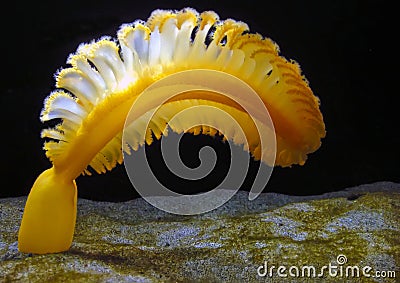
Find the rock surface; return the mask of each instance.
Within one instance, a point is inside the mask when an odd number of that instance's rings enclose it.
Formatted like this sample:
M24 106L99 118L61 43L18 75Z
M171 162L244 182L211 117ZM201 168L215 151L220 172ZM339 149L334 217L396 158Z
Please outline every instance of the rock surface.
M26 197L0 199L0 282L200 282L280 282L286 279L278 275L278 267L283 265L279 272L290 282L312 282L318 278L311 279L315 267L315 278L323 271L323 282L353 281L362 282L398 282L400 275L400 183L381 182L347 189L343 191L316 196L289 196L266 192L254 201L248 201L248 192L239 192L224 206L205 214L194 216L179 216L166 213L154 208L142 199L121 203L94 202L82 199L78 200L78 214L73 247L66 253L43 255L19 254L17 246L17 235ZM269 272L273 264L273 278L266 274L265 263ZM378 278L376 271L383 275L396 278ZM366 274L369 278L362 274L362 268L367 267ZM360 278L352 277L357 275L356 265L360 273Z

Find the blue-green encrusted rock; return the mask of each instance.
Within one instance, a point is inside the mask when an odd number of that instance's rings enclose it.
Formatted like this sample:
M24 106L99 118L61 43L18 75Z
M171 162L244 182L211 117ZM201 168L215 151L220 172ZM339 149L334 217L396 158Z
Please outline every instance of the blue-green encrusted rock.
M26 197L0 199L0 282L204 282L286 282L344 282L398 282L400 275L400 184L382 182L348 189L340 192L304 197L265 193L253 201L249 201L247 192L239 192L226 205L206 214L195 216L179 216L165 213L151 206L141 199L120 203L95 202L82 199L78 200L78 214L73 247L66 253L43 255L19 254L17 247L17 235ZM397 275L397 278L376 278L363 276L361 269L366 266L373 268L367 273L372 276L374 271L387 271L386 276ZM325 270L323 278L317 278L323 266L342 266L343 274L331 275ZM345 276L346 267L358 267L361 273L359 278ZM286 267L286 279L277 275L278 266ZM316 270L315 279L309 271L303 267L313 266ZM337 264L338 256L345 256L347 261L341 265ZM276 266L272 273L273 277L267 272L272 265ZM299 277L291 276L296 274L296 267L299 272Z

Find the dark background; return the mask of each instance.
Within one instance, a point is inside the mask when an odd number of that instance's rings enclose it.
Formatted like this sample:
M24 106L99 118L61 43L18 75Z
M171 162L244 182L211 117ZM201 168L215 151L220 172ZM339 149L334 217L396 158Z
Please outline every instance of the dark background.
M391 9L382 1L145 1L54 1L50 4L34 3L32 8L18 1L13 1L8 8L3 7L1 19L2 39L0 88L2 133L1 145L1 180L0 197L27 195L36 177L51 165L44 155L39 131L46 126L40 123L39 116L45 98L54 88L55 81L53 75L60 67L65 67L68 54L74 52L80 42L88 42L104 35L115 36L120 25L138 19L145 20L155 8L178 9L189 6L201 11L214 9L222 19L231 18L246 22L252 31L271 38L280 45L281 55L298 61L314 92L321 99L321 108L327 128L327 135L318 151L310 155L306 165L275 169L265 191L304 195L339 190L351 186L379 181L400 182L400 140L397 104L399 93L398 80L393 76L398 73L397 51L390 51L399 32L393 30ZM79 196L92 199L118 201L138 196L128 180L123 165L106 174L78 178ZM183 142L184 159L192 166L196 165L196 147L206 144L214 145L226 159L225 148L217 139L185 137ZM172 179L168 181L180 190L195 191L205 186L193 186ZM223 158L219 163L219 168L206 182L214 183L227 168ZM248 189L258 163L253 161L248 178L242 189ZM148 149L152 160L159 160L157 144ZM166 179L163 169L158 172Z

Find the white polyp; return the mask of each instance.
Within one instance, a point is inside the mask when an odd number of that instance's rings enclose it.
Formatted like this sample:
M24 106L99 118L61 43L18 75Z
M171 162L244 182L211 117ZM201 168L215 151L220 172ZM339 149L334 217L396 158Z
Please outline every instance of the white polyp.
M130 48L136 52L138 56L138 58L142 66L146 65L148 61L149 45L149 41L145 39L146 34L144 30L139 29L135 29L128 35L127 39L130 44Z
M89 59L94 63L94 64L99 72L104 81L105 81L107 90L113 90L116 88L117 84L117 80L113 71L104 59L105 58L97 57L98 56Z
M85 104L88 102L95 104L97 99L97 92L95 88L91 82L76 71L72 71L63 73L62 77L58 80L59 87L67 89L71 92L77 97Z
M234 49L236 50L232 50L230 60L227 62L226 67L228 69L234 71L238 71L244 62L245 58L245 55L243 51L238 49Z
M98 72L91 67L87 60L88 59L84 59L78 58L76 61L76 66L81 72L85 74L95 87L96 88L98 97L101 97L104 93L106 89L106 85L103 79Z
M195 39L195 43L202 44L204 45L205 43L206 37L212 25L210 24L206 24L201 31L200 29L199 29L196 34Z
M216 61L216 65L219 66L220 69L224 69L225 67L228 63L230 59L232 54L232 50L228 48L221 48L221 52L220 52Z
M192 31L194 27L193 23L188 22L184 22L181 26L181 28L178 32L176 38L174 57L175 62L180 62L185 60L186 59L190 49L190 40Z
M208 60L211 60L212 62L216 62L215 61L218 57L221 52L221 48L222 47L218 46L214 41L210 43L207 48L206 53Z
M162 64L167 64L171 62L173 54L174 54L177 34L178 30L176 26L176 19L171 18L164 23L162 33L160 34L161 40L160 60Z
M87 115L87 111L81 106L76 102L76 100L71 97L64 95L60 95L55 97L51 101L49 107L50 110L55 109L61 109L69 111L82 118L86 117Z
M248 79L254 72L255 66L256 68L256 63L254 59L250 58L245 58L245 59L240 69L240 71L242 75L243 79Z
M153 66L159 63L160 53L161 45L159 28L157 25L152 32L150 36L149 45L148 62L150 66Z
M134 70L134 64L135 60L134 59L134 55L131 49L122 41L120 41L121 51L122 57L126 72L129 76L131 74L133 75L135 71Z
M198 61L205 57L206 47L204 40L207 34L207 32L206 28L202 30L198 29L195 38L191 47L190 55L191 59Z
M95 56L103 58L105 63L109 66L114 74L115 79L118 81L122 80L125 74L125 68L123 63L116 49L112 46L108 45L104 45L97 48L95 52Z
M268 59L263 59L265 60L257 60L257 64L253 75L253 79L255 84L259 84L265 81L265 79L267 76L268 72L272 70L272 66ZM278 72L277 71L273 72L272 72L269 78L270 81L276 81L272 79L272 78L276 77L278 80Z
M62 140L64 139L64 135L59 131L52 129L43 129L41 133L41 138L50 138L56 140Z
M78 125L81 124L82 120L82 118L75 114L67 110L63 109L51 109L49 112L41 117L42 121L48 121L54 119L64 119L69 121L73 123Z
M140 61L140 56L137 49L135 47L135 30L129 28L128 26L124 26L121 28L126 29L130 29L129 31L121 31L121 35L119 39L119 42L122 48L122 55L126 70L127 70L128 73L131 69L136 75L142 72L143 69L141 59Z

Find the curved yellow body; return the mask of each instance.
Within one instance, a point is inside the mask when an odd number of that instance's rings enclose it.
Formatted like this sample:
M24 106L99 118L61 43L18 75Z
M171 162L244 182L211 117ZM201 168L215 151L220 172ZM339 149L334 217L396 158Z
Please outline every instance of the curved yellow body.
M42 130L42 137L51 140L44 143L44 150L54 166L41 174L34 184L28 197L19 233L19 249L23 252L40 253L52 253L68 250L72 242L76 217L77 190L75 180L81 174L91 175L90 167L98 173L104 173L123 162L122 150L129 151L121 142L122 132L126 117L132 105L142 92L156 81L185 70L211 70L238 78L253 89L270 114L276 134L276 156L274 164L284 167L294 164L304 164L308 154L318 149L325 134L325 126L319 108L319 99L314 96L297 63L279 56L278 46L267 38L249 32L247 24L229 19L221 22L212 10L199 14L194 10L189 8L178 11L154 11L146 23L138 21L130 25L123 25L118 33L118 42L104 38L90 44L82 44L76 53L71 55L68 60L72 67L61 70L57 75L57 89L46 100L41 116L42 121L61 119L62 123L53 128ZM184 126L170 124L162 117L172 117L174 113L183 107L202 104L217 107L235 117L243 117L242 122L252 118L237 103L213 91L210 85L210 91L197 91L183 92L160 108L164 114L156 119L148 132L138 134L129 146L134 149L146 143L151 144L153 133L158 139L165 131L166 123L175 131L180 131ZM247 149L254 158L267 162L262 156L259 137L250 125L245 130L248 143ZM150 97L148 103L136 116L138 123L154 106ZM188 132L215 135L216 131L199 125ZM227 129L226 138L244 144L235 135L235 129ZM185 82L175 81L179 85ZM226 83L221 79L220 84Z

